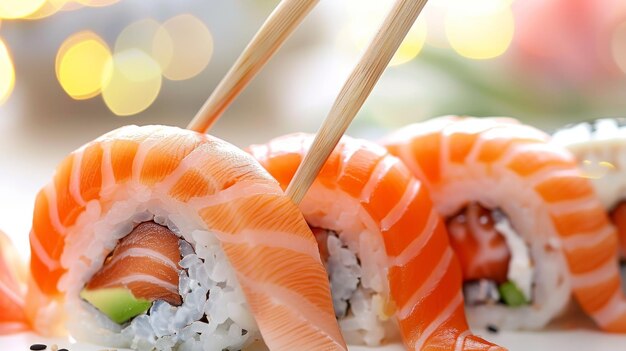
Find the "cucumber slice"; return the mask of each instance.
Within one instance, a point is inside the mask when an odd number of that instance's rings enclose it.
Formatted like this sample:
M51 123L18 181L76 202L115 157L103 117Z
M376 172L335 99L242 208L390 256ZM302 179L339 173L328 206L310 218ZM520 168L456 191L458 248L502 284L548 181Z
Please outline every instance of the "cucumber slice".
M88 302L115 322L121 324L142 313L146 312L150 307L152 302L147 300L135 297L129 289L121 287L119 288L108 288L92 290L83 289L79 296Z
M502 299L506 305L513 307L519 307L528 304L529 302L521 291L515 284L514 282L508 281L505 283L501 284L498 288L500 294Z

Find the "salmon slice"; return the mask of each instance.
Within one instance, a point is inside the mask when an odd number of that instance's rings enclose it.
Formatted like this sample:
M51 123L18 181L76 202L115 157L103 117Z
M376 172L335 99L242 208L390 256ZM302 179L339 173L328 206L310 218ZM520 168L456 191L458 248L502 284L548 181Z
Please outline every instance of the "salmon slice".
M612 222L616 226L620 240L621 249L622 257L626 257L626 201L622 201L612 210L610 214Z
M97 207L104 216L117 201L123 201L126 196L152 194L160 200L165 199L193 212L194 221L205 230L216 235L236 275L265 343L273 350L347 350L334 316L329 285L314 237L296 206L286 197L276 181L248 154L225 142L210 136L167 126L126 126L106 134L72 153L58 168L54 180L39 193L35 206L31 242L33 285L29 290L30 321L41 321L38 331L48 335L53 328L53 321L41 322L52 315L49 311L53 306L63 306L63 294L59 289L59 282L68 269L63 260L69 235L87 235L72 232L73 227L90 207ZM176 279L171 263L178 261L179 255L173 236L167 248L143 247L145 238L136 239L145 233L141 231L123 240L99 273L88 283L93 287L124 283L140 296L174 299L170 287L175 285ZM157 293L155 285L144 291L145 280L138 286L123 280L139 272L143 274L148 272L169 286ZM169 263L163 264L157 260L133 256L138 246L143 250L150 250L168 258ZM155 242L147 239L147 247Z
M351 232L366 236L359 228L364 227L372 235L359 241L362 245L370 239L381 243L385 262L378 267L387 281L388 290L382 314L396 318L406 346L412 350L504 350L502 348L471 334L468 328L463 308L460 266L451 249L443 222L434 210L426 188L414 178L402 163L379 146L369 142L343 137L324 165L300 206L305 217L317 237L322 258L328 260L330 248L326 244L329 233ZM268 144L249 146L249 152L286 188L312 143L313 136L305 134L293 134L271 140ZM369 265L375 259L361 256L362 265Z
M461 264L464 281L487 279L500 283L506 282L509 263L511 255L505 239L494 227L494 220L491 215L491 211L476 203L470 203L465 209L450 218L447 223L451 244Z
M2 312L0 315L0 335L29 330L30 328L24 309L25 289L25 271L20 258L15 248L8 237L0 230L0 309Z
M105 288L124 287L129 289L135 297L150 301L163 300L178 307L182 302L178 290L179 275L178 277L180 254L178 237L166 227L157 224L153 222L144 222L135 227L131 233L121 239L115 249L106 259L101 270L96 273L85 287L90 290Z
M469 202L480 202L503 211L528 245L542 244L547 256L559 249L567 269L555 289L569 283L574 296L585 312L591 316L602 329L613 332L626 332L626 297L620 287L617 235L590 182L577 167L574 157L565 149L548 143L550 137L539 130L510 119L494 118L476 118L447 116L408 126L392 134L382 141L389 151L402 159L431 192L435 205L445 217L452 216ZM470 266L484 254L467 247L472 242L466 240L460 256L471 256L466 263ZM551 293L545 295L542 305L564 304L564 298ZM425 147L441 155L435 158L424 156Z

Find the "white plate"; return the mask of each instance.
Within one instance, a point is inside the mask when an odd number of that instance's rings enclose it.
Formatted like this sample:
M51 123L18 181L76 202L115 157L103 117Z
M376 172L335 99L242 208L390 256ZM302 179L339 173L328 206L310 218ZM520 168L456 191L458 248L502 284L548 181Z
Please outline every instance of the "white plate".
M502 332L495 334L483 332L479 334L500 345L506 347L511 351L553 351L557 350L578 351L626 351L626 335L619 335L607 334L585 329L575 329L577 330L536 332ZM56 339L44 338L31 333L24 333L15 335L0 337L0 346L2 350L13 351L27 351L32 343L41 343L49 346L56 344L60 348L65 348L71 351L95 351L112 350L107 347L83 343L71 343L66 339ZM350 351L404 351L403 347L398 344L375 348L371 348L359 346L349 346Z

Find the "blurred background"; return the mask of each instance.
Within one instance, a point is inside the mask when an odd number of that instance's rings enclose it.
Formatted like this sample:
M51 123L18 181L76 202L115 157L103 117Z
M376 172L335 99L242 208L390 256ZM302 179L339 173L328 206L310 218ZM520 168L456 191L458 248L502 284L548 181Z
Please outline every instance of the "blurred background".
M185 127L279 0L0 0L0 228L14 238L20 251L28 253L27 239L35 194L50 178L57 163L69 152L105 132L126 124L165 124ZM376 138L393 128L443 114L510 115L549 131L567 123L599 117L625 115L626 107L626 0L431 0L348 132L354 136ZM337 92L390 7L392 0L322 1L280 51L210 132L239 146L263 142L281 134L298 131L314 132L329 110Z

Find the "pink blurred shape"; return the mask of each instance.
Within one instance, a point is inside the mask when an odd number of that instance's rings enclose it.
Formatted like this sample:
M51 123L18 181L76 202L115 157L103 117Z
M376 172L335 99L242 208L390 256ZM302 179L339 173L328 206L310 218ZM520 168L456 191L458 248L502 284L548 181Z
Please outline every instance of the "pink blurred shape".
M618 67L612 53L612 39L617 27L626 21L626 0L520 0L513 3L516 22L516 29L513 52L521 69L541 75L547 80L570 84L596 83L625 76Z

